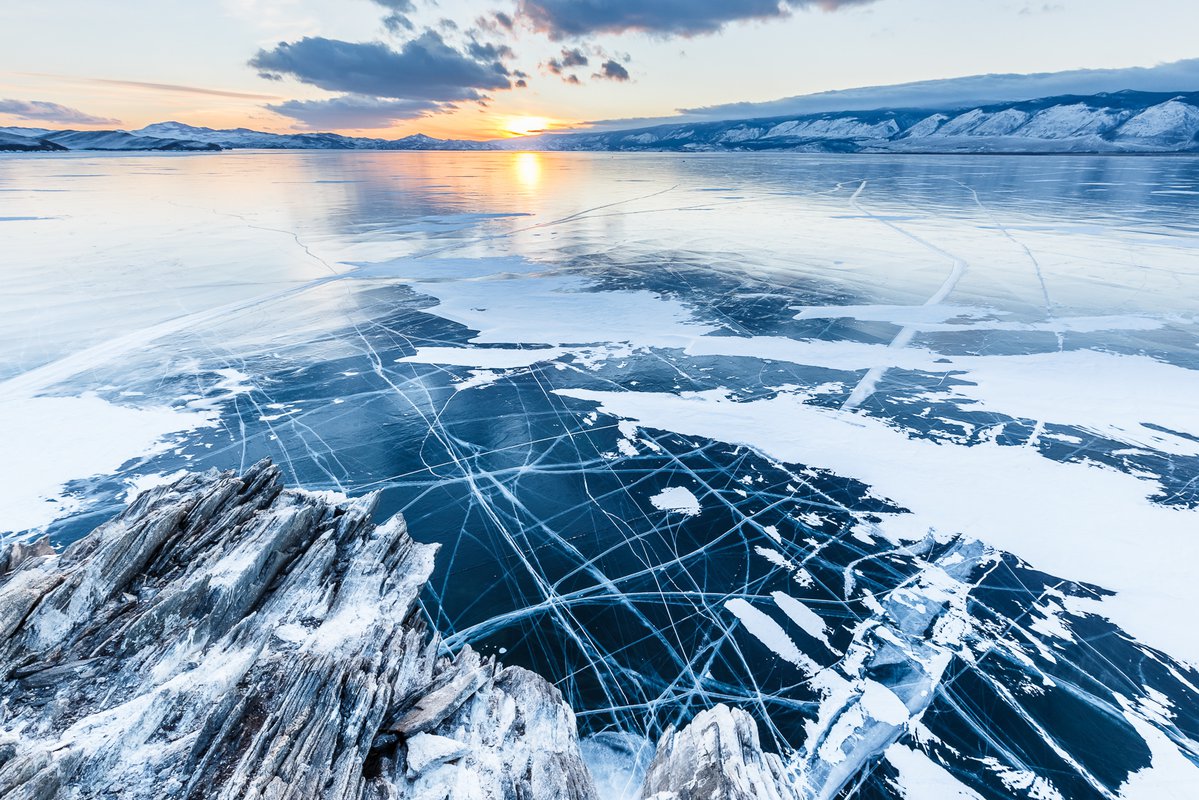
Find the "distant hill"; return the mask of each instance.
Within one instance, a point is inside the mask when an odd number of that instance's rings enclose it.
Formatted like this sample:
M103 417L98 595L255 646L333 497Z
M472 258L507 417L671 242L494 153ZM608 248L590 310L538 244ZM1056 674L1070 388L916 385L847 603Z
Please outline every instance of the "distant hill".
M832 112L761 119L663 125L615 132L544 135L531 140L512 140L518 146L552 150L657 151L784 150L818 152L1009 153L1042 153L1199 152L1199 92L1180 95L1132 92L1059 97L975 107L944 109L908 109Z
M832 112L712 122L667 124L615 132L549 134L488 142L438 139L419 134L396 140L350 137L332 133L275 134L245 129L218 130L172 122L157 123L135 131L57 131L35 128L0 128L0 150L144 150L195 151L229 149L649 151L709 152L740 151L963 153L1154 153L1199 152L1199 91L1181 94L1133 92L1057 97L972 107L901 109Z
M0 129L0 150L78 150L101 151L191 151L222 150L219 145L192 140L161 137L144 136L124 131L82 131L70 130L58 131L10 127Z

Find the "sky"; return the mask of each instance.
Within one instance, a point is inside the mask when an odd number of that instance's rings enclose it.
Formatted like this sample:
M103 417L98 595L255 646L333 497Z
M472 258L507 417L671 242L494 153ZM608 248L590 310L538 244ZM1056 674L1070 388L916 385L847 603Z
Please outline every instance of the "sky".
M1193 0L1009 0L405 0L59 0L53 4L10 1L0 4L0 126L131 129L166 120L220 128L241 126L276 132L319 130L393 138L419 132L445 138L485 139L594 125L610 128L675 117L735 118L866 101L859 95L825 95L799 103L785 98L865 87L920 82L920 94L887 94L887 101L929 96L927 82L966 77L1089 70L1052 81L990 77L934 84L934 96L1020 100L1064 87L1199 89L1199 13Z

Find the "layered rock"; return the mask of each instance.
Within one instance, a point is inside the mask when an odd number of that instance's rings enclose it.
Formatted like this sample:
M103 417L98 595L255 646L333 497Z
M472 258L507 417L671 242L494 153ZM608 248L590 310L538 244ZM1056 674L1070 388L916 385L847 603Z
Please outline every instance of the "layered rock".
M264 461L239 478L230 473L193 476L145 493L121 515L58 555L46 547L10 546L0 557L7 570L0 584L0 665L5 699L3 740L0 744L0 796L8 798L356 798L440 797L593 799L594 793L578 748L573 714L552 685L526 671L489 662L467 649L455 658L439 654L439 640L426 631L418 596L432 568L435 547L412 541L399 518L377 528L371 521L372 498L336 504L318 496L282 489L277 468Z
M423 798L429 800L596 800L595 783L581 755L574 715L553 685L527 670L484 659L468 648L451 656L426 626L419 595L432 570L436 546L414 542L399 516L378 527L371 520L374 497L349 500L283 489L277 468L265 460L244 473L192 475L142 494L127 510L59 554L45 542L0 546L0 715L0 797L27 800L111 798L117 800L244 798L267 800ZM777 756L762 753L755 723L744 713L719 706L664 738L641 795L685 799L797 798Z
M707 800L714 797L723 800L802 800L778 755L763 752L756 723L746 712L721 705L697 715L688 726L678 731L668 729L658 746L657 754L646 775L642 796L648 800Z

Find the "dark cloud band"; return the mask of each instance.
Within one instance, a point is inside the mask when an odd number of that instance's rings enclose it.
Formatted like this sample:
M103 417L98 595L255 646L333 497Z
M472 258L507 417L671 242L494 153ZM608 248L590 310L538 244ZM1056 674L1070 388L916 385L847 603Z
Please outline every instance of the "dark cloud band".
M508 69L499 60L485 61L461 52L448 45L436 31L427 30L419 36L406 42L397 50L379 42L354 43L320 37L306 37L294 43L283 42L270 50L260 50L249 63L267 76L285 75L324 89L352 94L395 99L440 101L481 100L485 91L511 88Z
M793 9L811 7L832 10L846 6L866 4L874 0L519 0L519 13L535 29L555 39L573 38L600 33L622 33L628 31L640 31L664 35L690 36L717 32L728 23L743 20L776 18L788 15Z

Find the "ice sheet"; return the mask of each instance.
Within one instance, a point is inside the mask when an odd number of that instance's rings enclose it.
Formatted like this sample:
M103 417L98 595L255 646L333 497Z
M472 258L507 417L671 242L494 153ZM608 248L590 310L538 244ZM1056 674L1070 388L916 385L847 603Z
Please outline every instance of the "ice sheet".
M889 798L957 796L1168 797L1199 753L1199 641L1190 625L1199 501L1199 274L1195 168L1189 159L833 156L302 152L239 154L235 160L81 155L0 159L4 292L0 297L0 392L6 436L4 526L20 536L45 525L56 543L76 539L137 490L188 469L239 468L269 454L294 486L353 496L381 490L380 515L402 510L417 538L443 543L425 606L452 648L467 644L553 678L577 712L583 732L645 741L721 701L747 709L770 746L807 760L806 736L836 732L853 763L801 762L829 793L846 772L863 793ZM604 770L619 784L632 749L617 747Z

